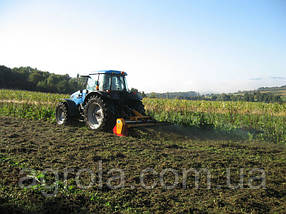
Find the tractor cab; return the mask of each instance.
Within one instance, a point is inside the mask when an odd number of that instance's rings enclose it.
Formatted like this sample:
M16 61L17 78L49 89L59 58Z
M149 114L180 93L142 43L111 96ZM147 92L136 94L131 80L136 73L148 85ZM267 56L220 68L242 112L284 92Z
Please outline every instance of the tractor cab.
M96 73L90 74L88 77L86 89L89 91L101 91L105 92L116 91L128 91L127 81L126 79L127 73L118 71L110 70L108 71L100 71Z
M81 104L85 104L90 97L95 95L102 96L108 99L115 100L119 102L124 103L128 102L128 100L135 100L142 99L136 95L135 95L128 90L127 81L126 79L127 73L121 71L111 70L103 70L80 77L86 78L85 89L77 91L71 95L71 99L76 105Z

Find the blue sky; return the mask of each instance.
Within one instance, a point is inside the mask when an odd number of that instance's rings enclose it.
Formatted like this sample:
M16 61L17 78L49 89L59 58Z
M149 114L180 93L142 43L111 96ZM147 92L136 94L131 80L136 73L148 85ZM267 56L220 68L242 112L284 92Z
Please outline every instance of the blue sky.
M0 64L11 67L26 66L36 67L42 70L74 76L78 73L85 74L95 70L110 69L125 70L128 74L129 86L148 92L155 91L161 92L170 91L229 92L248 89L253 89L263 86L273 86L286 85L286 0L235 0L206 0L202 1L182 0L163 0L153 1L149 0L69 1L6 1L0 0Z

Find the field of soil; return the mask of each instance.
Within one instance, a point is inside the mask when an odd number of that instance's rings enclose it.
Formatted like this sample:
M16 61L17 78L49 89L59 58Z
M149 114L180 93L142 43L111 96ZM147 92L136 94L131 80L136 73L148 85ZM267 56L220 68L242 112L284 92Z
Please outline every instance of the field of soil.
M198 128L184 128L172 126L132 130L130 137L116 137L112 133L96 132L87 129L83 124L76 124L65 127L57 126L49 122L38 121L8 117L0 117L0 213L81 213L100 213L211 213L215 212L232 213L283 213L286 209L286 146L246 141L237 137L231 137L227 134L211 130L202 130ZM199 180L195 184L195 170L201 171ZM194 169L184 177L184 170ZM118 177L123 172L125 177ZM144 177L139 175L144 171ZM89 185L94 177L93 184Z

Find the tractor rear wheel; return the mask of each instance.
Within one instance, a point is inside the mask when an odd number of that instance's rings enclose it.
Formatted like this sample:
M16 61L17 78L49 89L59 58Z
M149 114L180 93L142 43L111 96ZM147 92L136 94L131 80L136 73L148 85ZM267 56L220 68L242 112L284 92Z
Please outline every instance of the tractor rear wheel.
M60 125L64 125L70 122L70 114L69 116L67 105L66 106L64 102L61 102L57 105L56 110L56 114L55 112L56 120L57 124Z
M111 110L111 104L103 100L100 96L94 96L90 98L85 106L84 111L84 118L86 123L88 127L95 130L108 131L109 131L114 127L115 123L115 119L114 115Z

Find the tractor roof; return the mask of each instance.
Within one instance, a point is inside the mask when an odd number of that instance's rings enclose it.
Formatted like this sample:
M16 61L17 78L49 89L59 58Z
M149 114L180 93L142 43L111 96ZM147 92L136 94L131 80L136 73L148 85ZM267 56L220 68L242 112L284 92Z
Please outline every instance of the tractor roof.
M98 74L112 74L123 75L127 75L127 73L125 72L114 70L101 70L97 71L93 73L89 74L91 75Z

